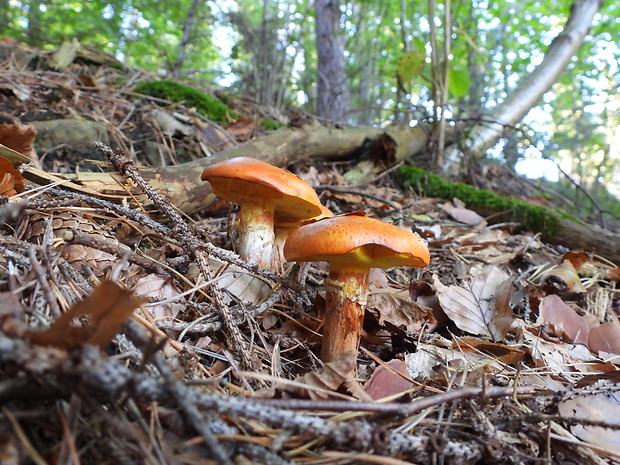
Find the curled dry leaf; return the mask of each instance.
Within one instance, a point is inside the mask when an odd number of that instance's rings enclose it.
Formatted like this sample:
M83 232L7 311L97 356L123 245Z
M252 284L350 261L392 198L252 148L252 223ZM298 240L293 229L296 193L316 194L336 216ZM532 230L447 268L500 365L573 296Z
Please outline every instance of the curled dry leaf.
M570 261L576 271L579 271L584 264L590 260L590 256L586 252L580 251L571 251L564 254L563 259Z
M147 300L143 298L136 297L133 292L112 281L102 281L86 299L77 303L53 322L49 329L41 332L28 331L25 336L36 344L66 348L71 348L89 344L105 347L120 330L136 308ZM83 316L88 316L88 321L84 324L75 321Z
M24 191L24 179L20 171L15 168L12 162L4 157L0 156L0 195L11 196Z
M574 420L582 420L599 421L620 426L620 392L605 392L601 393L575 396L559 403L558 408L561 415ZM620 454L620 429L605 428L596 426L576 424L570 427L571 433L583 441L599 446L616 454Z
M587 344L589 330L584 319L562 301L560 297L552 294L541 299L538 322L542 324L549 323L553 325L562 332L567 337L570 342Z
M485 267L474 267L470 269L471 279L462 286L444 286L437 276L433 274L433 279L439 301L446 315L462 330L471 334L487 336L496 341L503 339L509 331L514 318L510 304L510 300L512 292L512 284L507 273L494 266L490 265Z
M304 397L308 397L314 400L322 399L326 399L330 397L329 391L335 391L345 383L348 390L354 394L358 394L361 389L354 377L357 360L357 353L354 351L348 351L343 353L331 362L326 364L320 373L310 372L303 376L296 378L296 381L307 385L308 389L296 387L286 387L287 392L293 392ZM312 388L320 388L318 390Z
M565 260L559 265L554 266L542 274L540 278L540 282L545 282L551 279L558 279L565 284L567 288L570 292L579 293L585 292L586 290L582 283L580 278L573 264L570 260Z
M67 212L59 211L50 216L36 213L23 219L23 223L20 227L23 231L23 239L33 243L43 244L46 231L50 227L53 236L62 241L54 241L54 245L60 248L61 256L76 268L82 270L85 264L97 277L103 277L109 269L115 266L118 261L118 257L97 247L107 243L118 249L118 241L115 236L98 224L95 220L91 220L85 215L80 215L73 212ZM64 244L65 239L73 237L77 234L87 235L93 246L78 244Z
M35 161L37 157L33 145L37 132L34 126L27 124L22 124L17 118L4 114L0 114L0 144L1 144L26 156Z

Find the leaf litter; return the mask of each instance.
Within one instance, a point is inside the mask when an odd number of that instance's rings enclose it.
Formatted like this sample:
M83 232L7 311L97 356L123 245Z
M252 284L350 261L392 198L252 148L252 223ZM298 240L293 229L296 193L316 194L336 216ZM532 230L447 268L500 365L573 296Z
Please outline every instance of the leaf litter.
M63 464L75 453L86 463L184 463L210 463L209 457L229 456L246 463L318 463L350 453L349 463L380 463L385 455L403 463L433 463L433 457L446 463L531 463L550 462L606 463L620 459L617 417L618 368L620 348L618 265L582 251L564 251L544 244L536 234L515 233L511 226L488 225L456 198L447 208L444 200L416 197L402 191L394 177L381 175L385 159L359 165L354 161L300 163L293 169L321 188L321 200L336 213L360 210L423 234L432 250L431 266L422 270L391 270L375 280L360 351L323 366L317 356L320 340L324 270L318 263L304 270L289 264L282 277L262 274L239 263L229 251L228 233L235 220L227 208L203 213L194 226L210 245L210 276L204 276L199 258L173 229L180 226L153 219L138 210L53 188L21 190L19 172L4 170L0 181L18 188L0 207L6 225L0 238L4 275L0 295L0 376L2 401L0 455L18 464L42 455ZM83 114L106 119L123 145L132 147L139 133L116 130L122 123L145 130L137 118L125 120L131 106L108 85L117 69L78 99L60 99L53 111L70 113L77 101ZM258 125L250 118L237 121L226 137L209 138L168 128L148 137L215 152L221 144L258 135ZM19 77L20 88L15 97L25 112L46 109L36 79L73 83L76 92L86 65L75 62L62 72ZM236 326L249 359L230 342ZM21 141L23 155L31 156L32 140ZM15 133L30 133L12 121Z

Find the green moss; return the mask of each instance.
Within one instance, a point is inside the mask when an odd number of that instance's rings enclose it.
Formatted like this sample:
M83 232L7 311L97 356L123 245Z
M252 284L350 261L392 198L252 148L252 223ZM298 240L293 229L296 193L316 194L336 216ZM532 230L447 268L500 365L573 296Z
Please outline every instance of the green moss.
M271 119L265 118L263 118L260 122L260 126L269 131L275 130L284 126L283 124Z
M576 218L559 209L550 209L530 204L513 198L501 196L492 192L478 189L462 183L451 183L436 175L416 167L404 166L400 171L403 182L413 187L417 192L434 197L439 197L451 200L456 197L462 200L470 207L479 208L495 212L505 212L510 217L510 221L520 222L530 231L541 232L546 235L553 235L558 229L558 219L556 215L575 221L581 222Z
M159 81L144 81L140 83L135 87L134 92L143 94L162 99L168 100L174 103L181 103L187 107L194 108L197 112L214 121L225 122L230 118L238 118L238 115L231 111L229 107L216 98L191 86L168 80L161 80Z

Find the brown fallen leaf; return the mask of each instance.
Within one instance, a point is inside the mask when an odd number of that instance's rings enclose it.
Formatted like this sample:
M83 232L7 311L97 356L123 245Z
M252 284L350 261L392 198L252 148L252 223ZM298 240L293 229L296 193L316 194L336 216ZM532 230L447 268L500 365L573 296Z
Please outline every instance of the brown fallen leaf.
M133 291L136 295L155 299L159 301L165 301L176 297L181 294L176 288L172 280L166 277L153 274L149 274L138 279L133 287ZM172 320L176 318L178 314L184 307L180 302L167 302L165 303L147 304L148 309L155 320L165 319Z
M386 363L387 366L379 366L373 373L370 378L363 386L364 391L374 400L382 399L388 397L392 397L405 392L411 389L415 386L411 380L408 372L406 363L401 360L395 359Z
M503 339L510 329L514 317L510 304L512 285L508 274L493 265L483 267L476 266L470 269L471 279L462 286L444 286L437 276L433 274L433 279L439 301L446 315L462 330L475 335L483 335L491 338L495 341Z
M554 266L542 274L540 278L540 282L544 282L555 279L560 281L566 285L566 287L570 292L579 293L585 292L586 290L581 281L581 279L571 261L565 260L559 265Z
M587 340L588 347L596 354L603 353L620 354L620 323L617 319L612 321L592 328L590 328Z
M425 324L434 324L435 322L432 309L412 300L409 289L402 290L391 288L371 291L368 297L367 308L373 308L379 311L379 321L381 325L387 321L398 327L404 326L406 330L415 332L420 331Z
M28 157L33 161L37 162L37 157L33 145L37 132L34 126L27 124L23 124L15 117L0 112L0 144L1 144Z
M21 172L14 167L13 163L4 157L0 156L0 195L11 196L24 191L24 179Z
M448 202L442 206L442 209L446 211L451 217L460 222L470 225L477 225L483 222L484 218L474 211L469 209L465 208L465 203L461 200L457 198L454 198L452 203Z
M562 416L575 420L584 420L599 421L620 426L620 397L617 392L606 392L586 395L577 395L559 403L558 410ZM583 441L599 446L616 454L620 454L620 430L589 425L578 424L570 426L571 433Z
M119 333L123 325L132 314L135 308L149 300L136 297L133 292L112 281L102 281L86 299L75 304L65 313L55 320L47 330L39 332L29 331L25 336L35 344L65 348L71 348L89 344L105 347L115 335ZM89 319L84 325L74 320L87 315Z
M553 294L543 298L540 302L538 323L545 324L549 323L560 329L569 341L576 343L587 344L589 329L584 319L571 308L565 304L559 296Z
M563 260L567 260L570 261L576 271L579 271L584 264L590 260L590 256L588 253L581 251L570 251L563 255Z
M307 389L299 387L286 386L285 390L314 400L331 398L330 392L335 392L338 388L344 384L351 393L355 395L361 391L361 388L355 379L355 370L357 362L357 353L354 351L348 351L343 353L332 362L326 364L320 373L310 372L303 376L296 378L296 382L308 385Z
M510 365L513 365L523 360L525 352L514 347L503 344L493 343L487 341L464 337L455 338L453 342L453 347L465 352L470 351L478 351L491 356L497 360Z

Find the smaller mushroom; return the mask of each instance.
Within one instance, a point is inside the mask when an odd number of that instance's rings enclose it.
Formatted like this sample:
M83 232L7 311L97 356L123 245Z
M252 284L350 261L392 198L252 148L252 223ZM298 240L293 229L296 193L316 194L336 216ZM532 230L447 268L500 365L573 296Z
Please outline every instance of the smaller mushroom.
M429 264L430 256L426 243L416 234L383 221L366 217L357 213L327 218L299 227L289 235L284 247L284 255L287 260L300 262L317 261L328 261L330 266L329 276L324 281L326 293L325 315L323 322L323 341L321 351L321 359L325 362L334 361L343 351L358 350L368 292L368 277L371 268L389 268L399 266L423 267Z
M276 213L274 230L275 232L275 246L274 259L276 262L275 269L279 270L283 265L285 261L283 250L286 240L292 231L303 225L328 217L334 216L333 212L328 208L320 204L321 213L315 217L299 219L289 219L281 218Z
M316 193L309 184L291 173L262 161L245 157L237 157L211 165L203 171L201 179L211 184L213 193L240 206L238 252L241 257L251 263L272 271L274 263L274 215L286 221L293 221L315 217L321 213L320 202Z

